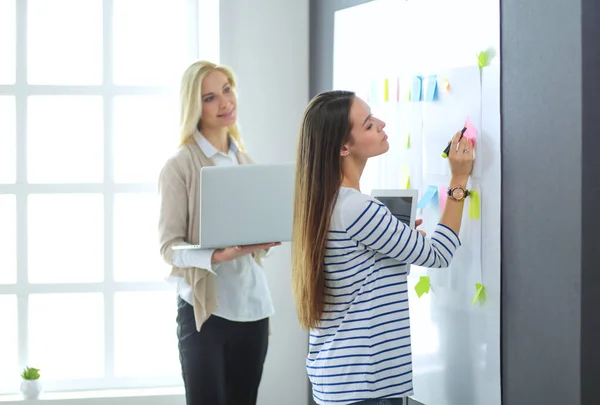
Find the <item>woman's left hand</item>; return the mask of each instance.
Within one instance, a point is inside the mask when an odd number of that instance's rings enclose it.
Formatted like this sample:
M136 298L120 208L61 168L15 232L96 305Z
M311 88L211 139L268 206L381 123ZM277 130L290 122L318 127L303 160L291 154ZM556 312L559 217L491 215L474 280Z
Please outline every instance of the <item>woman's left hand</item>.
M415 229L420 226L423 222L423 220L421 219L417 219L415 222ZM424 236L426 236L426 232L422 230L419 230L417 229L420 234Z

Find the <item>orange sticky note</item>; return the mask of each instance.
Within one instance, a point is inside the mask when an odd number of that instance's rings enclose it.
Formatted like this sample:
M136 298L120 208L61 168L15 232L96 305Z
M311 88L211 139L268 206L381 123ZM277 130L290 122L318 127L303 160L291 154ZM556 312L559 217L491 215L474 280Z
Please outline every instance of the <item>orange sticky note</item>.
M450 88L450 84L448 80L449 79L443 79L443 83L442 87L445 92L449 92Z
M447 196L448 190L448 188L446 187L439 187L439 200L440 210L443 214L447 199L448 195Z

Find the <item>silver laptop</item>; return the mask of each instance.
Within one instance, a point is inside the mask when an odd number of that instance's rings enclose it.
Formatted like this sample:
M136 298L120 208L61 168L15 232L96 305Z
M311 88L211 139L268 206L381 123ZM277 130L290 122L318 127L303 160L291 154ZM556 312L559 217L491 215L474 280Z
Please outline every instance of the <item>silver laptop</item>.
M200 174L200 232L198 245L185 245L174 247L174 249L221 248L232 246L291 241L293 217L293 204L295 180L295 163L282 163L278 164L261 164L226 166L210 166L202 168Z

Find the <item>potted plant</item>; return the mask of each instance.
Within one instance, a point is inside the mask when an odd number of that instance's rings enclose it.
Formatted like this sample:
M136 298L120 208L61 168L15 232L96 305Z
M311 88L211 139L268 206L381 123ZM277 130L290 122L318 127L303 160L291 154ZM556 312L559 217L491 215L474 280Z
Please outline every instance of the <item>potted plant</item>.
M21 392L26 400L38 399L38 398L42 391L42 387L40 381L39 382L40 376L39 369L28 367L26 367L22 373L21 376L23 380L21 384Z

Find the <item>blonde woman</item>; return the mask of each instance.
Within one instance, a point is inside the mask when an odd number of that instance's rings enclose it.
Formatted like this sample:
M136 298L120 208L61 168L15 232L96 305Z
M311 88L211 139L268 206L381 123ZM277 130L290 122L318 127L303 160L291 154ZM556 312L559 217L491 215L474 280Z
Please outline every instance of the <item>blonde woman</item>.
M243 150L236 122L237 100L234 74L228 68L206 61L198 61L189 66L183 75L181 83L180 146L175 155L167 161L159 177L160 214L159 227L160 249L163 258L173 268L169 278L177 284L178 296L177 330L182 371L188 405L255 405L268 345L268 318L275 313L266 277L259 261L268 248L279 244L270 244L232 247L215 250L173 250L173 245L198 244L199 211L198 177L202 166L249 164L253 162Z

